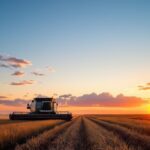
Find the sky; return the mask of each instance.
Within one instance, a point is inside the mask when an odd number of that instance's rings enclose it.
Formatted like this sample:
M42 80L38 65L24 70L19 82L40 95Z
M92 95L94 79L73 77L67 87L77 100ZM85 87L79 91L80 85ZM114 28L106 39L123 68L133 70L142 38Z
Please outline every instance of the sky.
M149 67L150 61L150 1L148 0L71 0L0 0L0 109L4 112L5 110L10 111L23 109L24 100L28 101L32 99L36 96L44 95L49 96L55 95L62 105L61 109L68 109L76 111L85 112L90 109L91 112L100 113L125 113L129 112L134 113L145 113L149 112L150 84L150 71ZM16 99L22 100L16 104ZM69 99L67 106L63 107ZM23 104L18 108L18 103ZM69 95L66 100L67 93ZM113 109L112 112L108 110Z

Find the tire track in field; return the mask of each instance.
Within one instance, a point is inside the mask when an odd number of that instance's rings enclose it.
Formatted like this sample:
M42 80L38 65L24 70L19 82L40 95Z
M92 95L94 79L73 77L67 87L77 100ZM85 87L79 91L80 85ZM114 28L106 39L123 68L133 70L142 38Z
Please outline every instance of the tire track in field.
M124 127L122 127L116 124L114 125L115 124L110 124L110 123L95 119L91 118L89 119L101 126L109 131L114 133L116 135L121 139L126 142L126 144L133 148L133 149L138 150L136 149L141 150L150 150L150 137L138 133L130 130Z
M89 147L87 139L85 132L85 125L83 119L83 117L79 117L76 121L75 120L73 124L72 122L72 125L67 128L69 129L67 129L55 139L49 144L48 149L49 150L63 150L61 149L65 148L65 150L88 150L88 145Z
M44 140L43 135L46 136L45 132L46 133L56 133L52 135L55 135L50 137L53 138L54 138L59 130L60 133L62 129L63 131L63 128L67 127L72 122L64 122L66 121L62 122L53 126L48 128L42 132L39 133L35 135L31 135L33 136L25 140L20 143L16 143L18 144L13 148L16 150L28 150L26 149L30 150L30 145L32 150L32 148L33 147L35 147L35 148L33 148L35 150L36 150L36 148L37 144L38 145L42 144L43 141L42 140ZM41 140L41 142L39 139L40 136ZM10 150L12 150L11 148ZM43 150L42 148L41 150Z
M92 146L88 140L86 132L86 121L82 118L84 117L79 117L74 120L63 125L62 124L62 129L60 126L57 128L46 132L28 141L24 144L16 147L16 150L63 150L61 149L70 150L93 150L92 147Z
M83 126L82 119L81 117L79 118L73 122L71 126L70 126L61 134L60 134L49 144L48 149L51 150L63 150L61 149L65 148L65 150L80 150L83 145L79 142L84 140L81 138L83 137L82 133L84 133L80 130L83 130Z
M53 149L57 149L58 143L57 145L56 141L60 143L60 144L64 144L63 138L60 138L65 134L67 130L71 128L69 127L72 127L75 122L80 118L78 117L73 120L69 122L67 122L61 125L57 126L50 130L46 131L42 134L41 134L36 137L32 137L34 138L30 139L25 143L21 145L19 145L14 149L17 150L44 150ZM69 142L69 140L67 139L65 140ZM61 149L63 149L62 147Z
M82 117L80 126L79 131L77 136L78 140L78 142L77 142L75 147L74 150L92 150L92 145L90 141L89 142L87 135L88 137L86 130L86 122L84 118L85 117Z
M22 144L26 142L27 140L33 138L31 137L35 137L39 135L40 134L41 134L46 131L54 128L57 126L61 125L65 123L65 121L61 120L63 121L60 121L51 125L47 125L43 127L41 125L41 128L39 128L30 134L27 134L27 136L25 132L25 134L26 136L17 137L17 138L18 139L14 140L16 136L15 133L15 129L11 130L13 131L9 130L9 132L13 132L12 133L9 138L11 140L4 141L4 143L5 144L1 145L0 150L11 150L15 149L15 148L18 144ZM6 133L7 135L8 130ZM22 134L24 134L23 131ZM24 127L26 127L25 125ZM14 138L13 136L14 134ZM19 129L19 126L18 127Z
M131 148L129 148L127 144L117 136L111 132L110 132L104 128L100 126L96 123L89 119L85 117L84 119L85 121L85 127L87 136L87 140L90 144L90 149L88 150L132 150L130 149L134 150Z
M138 126L134 124L130 124L127 122L123 122L108 120L100 119L101 121L109 123L114 125L118 125L122 127L124 127L128 129L138 133L141 134L145 135L150 136L150 128L147 127L145 128L141 126Z

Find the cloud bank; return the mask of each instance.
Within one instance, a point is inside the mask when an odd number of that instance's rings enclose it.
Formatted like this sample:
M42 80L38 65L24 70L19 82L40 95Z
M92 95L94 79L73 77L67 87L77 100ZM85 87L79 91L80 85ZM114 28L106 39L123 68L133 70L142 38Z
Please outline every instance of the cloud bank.
M125 96L121 94L120 94L115 97L113 96L109 93L103 93L99 94L91 93L92 94L87 94L77 97L73 96L70 94L62 95L57 98L57 103L58 101L59 106L66 106L83 107L123 107L131 107L129 108L136 107L141 106L141 105L149 103L149 101L138 97L132 96ZM11 100L4 100L2 96L0 99L0 104L12 106L26 106L26 104L30 101L28 100L21 99ZM46 97L42 95L37 95L35 96L42 97Z
M102 93L98 95L94 93L90 93L92 94L87 94L77 97L71 95L71 94L59 96L58 101L62 106L82 106L82 107L86 106L91 107L89 106L106 107L134 107L141 106L143 104L148 103L148 101L144 100L141 98L133 96L125 96L122 94L120 94L115 97L113 96L109 93Z

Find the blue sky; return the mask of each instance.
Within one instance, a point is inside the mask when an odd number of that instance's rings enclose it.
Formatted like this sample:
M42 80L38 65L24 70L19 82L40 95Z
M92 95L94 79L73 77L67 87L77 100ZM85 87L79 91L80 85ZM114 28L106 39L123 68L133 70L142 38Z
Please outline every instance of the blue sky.
M11 89L8 93L19 92L23 94L32 89L33 93L68 93L72 93L76 95L93 92L100 93L98 92L107 91L113 94L124 93L128 95L136 95L144 97L150 96L147 91L138 91L136 86L149 82L150 70L149 71L150 57L150 2L147 0L82 0L55 0L43 0L45 1L37 0L0 0L0 55L7 55L32 61L32 66L24 70L28 74L21 80L37 80L36 84L30 87L24 87L20 88L16 87L11 88L7 84L10 82L19 80L17 78L9 76L13 71L5 68L1 68L1 88L3 85L2 94L7 94L6 89ZM50 73L43 77L34 77L29 73L34 70L43 68L47 66L51 66L57 71L54 73Z

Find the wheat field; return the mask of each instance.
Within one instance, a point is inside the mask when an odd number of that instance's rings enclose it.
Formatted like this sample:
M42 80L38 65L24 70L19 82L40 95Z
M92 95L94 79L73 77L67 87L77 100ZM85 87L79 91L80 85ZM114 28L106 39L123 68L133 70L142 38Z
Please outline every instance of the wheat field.
M61 149L70 150L150 150L150 115L83 115L81 116L77 116L72 119L72 121L55 120L35 121L29 121L11 122L6 119L5 123L1 123L3 119L0 119L1 122L0 127L0 149L3 150L63 150Z

